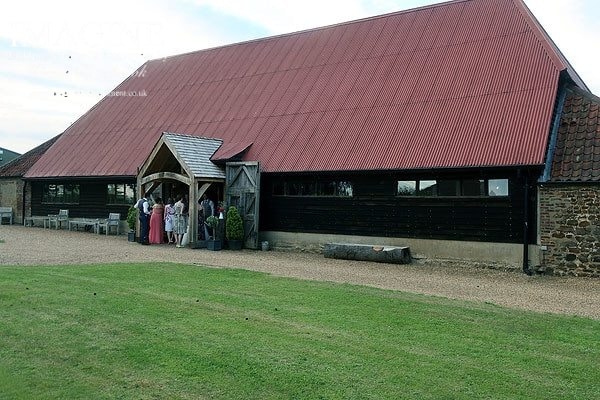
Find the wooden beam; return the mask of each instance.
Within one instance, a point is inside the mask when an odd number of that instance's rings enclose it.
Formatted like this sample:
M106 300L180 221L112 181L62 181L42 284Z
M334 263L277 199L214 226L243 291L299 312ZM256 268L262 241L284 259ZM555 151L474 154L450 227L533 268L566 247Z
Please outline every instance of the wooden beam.
M141 178L140 182L142 185L151 182L156 181L171 180L175 180L183 183L189 186L192 184L192 179L184 175L179 174L171 172L157 172L159 173L154 173L145 177Z

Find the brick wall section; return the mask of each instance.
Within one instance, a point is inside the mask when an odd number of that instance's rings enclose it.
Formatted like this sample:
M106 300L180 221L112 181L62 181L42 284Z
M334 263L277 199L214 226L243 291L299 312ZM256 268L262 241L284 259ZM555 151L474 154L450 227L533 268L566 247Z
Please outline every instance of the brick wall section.
M23 189L24 181L19 178L14 178L10 179L0 179L0 206L7 207L12 207L13 211L13 223L21 223L23 215Z
M570 185L568 186L546 186L540 188L540 223L541 245L548 247L543 253L541 265L537 268L539 272L561 275L600 277L600 185Z

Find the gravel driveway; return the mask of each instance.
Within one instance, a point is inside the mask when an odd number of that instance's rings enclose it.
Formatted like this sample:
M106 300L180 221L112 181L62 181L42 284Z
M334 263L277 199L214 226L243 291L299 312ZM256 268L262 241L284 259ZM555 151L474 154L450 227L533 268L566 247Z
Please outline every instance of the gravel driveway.
M446 262L442 260L417 261L410 265L398 265L328 259L316 254L253 250L212 252L204 249L178 249L171 245L158 245L144 246L128 242L126 236L108 236L84 232L75 232L18 226L0 225L0 265L43 265L125 262L146 262L165 261L219 267L241 268L269 273L279 276L367 285L387 289L458 299L492 303L503 306L543 312L570 314L600 319L600 279L564 277L528 276L519 272L461 266L455 262Z

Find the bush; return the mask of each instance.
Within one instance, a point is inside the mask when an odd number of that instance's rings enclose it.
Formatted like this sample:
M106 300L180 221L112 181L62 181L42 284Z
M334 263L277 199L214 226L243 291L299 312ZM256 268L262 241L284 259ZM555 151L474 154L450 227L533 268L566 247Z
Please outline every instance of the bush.
M244 240L243 222L241 217L236 207L232 205L227 212L226 227L226 236L227 240Z
M135 230L136 222L138 215L137 208L133 206L131 206L128 211L127 218L127 223L131 231Z
M217 228L219 224L219 219L216 217L211 215L211 216L207 217L205 222L207 226L213 229Z

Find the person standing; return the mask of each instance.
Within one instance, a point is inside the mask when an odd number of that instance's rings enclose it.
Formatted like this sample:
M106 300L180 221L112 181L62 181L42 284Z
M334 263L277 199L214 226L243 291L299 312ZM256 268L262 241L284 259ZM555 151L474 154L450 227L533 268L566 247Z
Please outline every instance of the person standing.
M175 212L173 203L174 203L173 199L169 198L165 206L164 211L164 222L165 230L167 235L168 243L171 244L175 243L175 238L173 232L174 218Z
M147 199L145 195L140 198L136 204L139 214L138 216L140 224L141 230L140 239L139 243L143 245L149 245L149 229L150 213L149 204Z
M206 219L210 216L213 216L215 211L214 208L214 202L206 195L208 194L203 194L202 199L200 203L201 207L204 231L204 236L205 240L209 240L209 234L208 227L206 223Z
M187 217L185 214L186 209L185 205L183 201L183 196L179 195L177 198L178 200L174 206L175 213L174 218L174 230L176 241L176 247L179 248L183 247L181 243L184 235L187 230Z
M149 240L150 244L161 244L165 241L163 240L164 234L164 228L163 224L164 216L163 217L164 210L164 206L160 197L156 197L156 202L152 208L152 213L150 219L150 227Z

